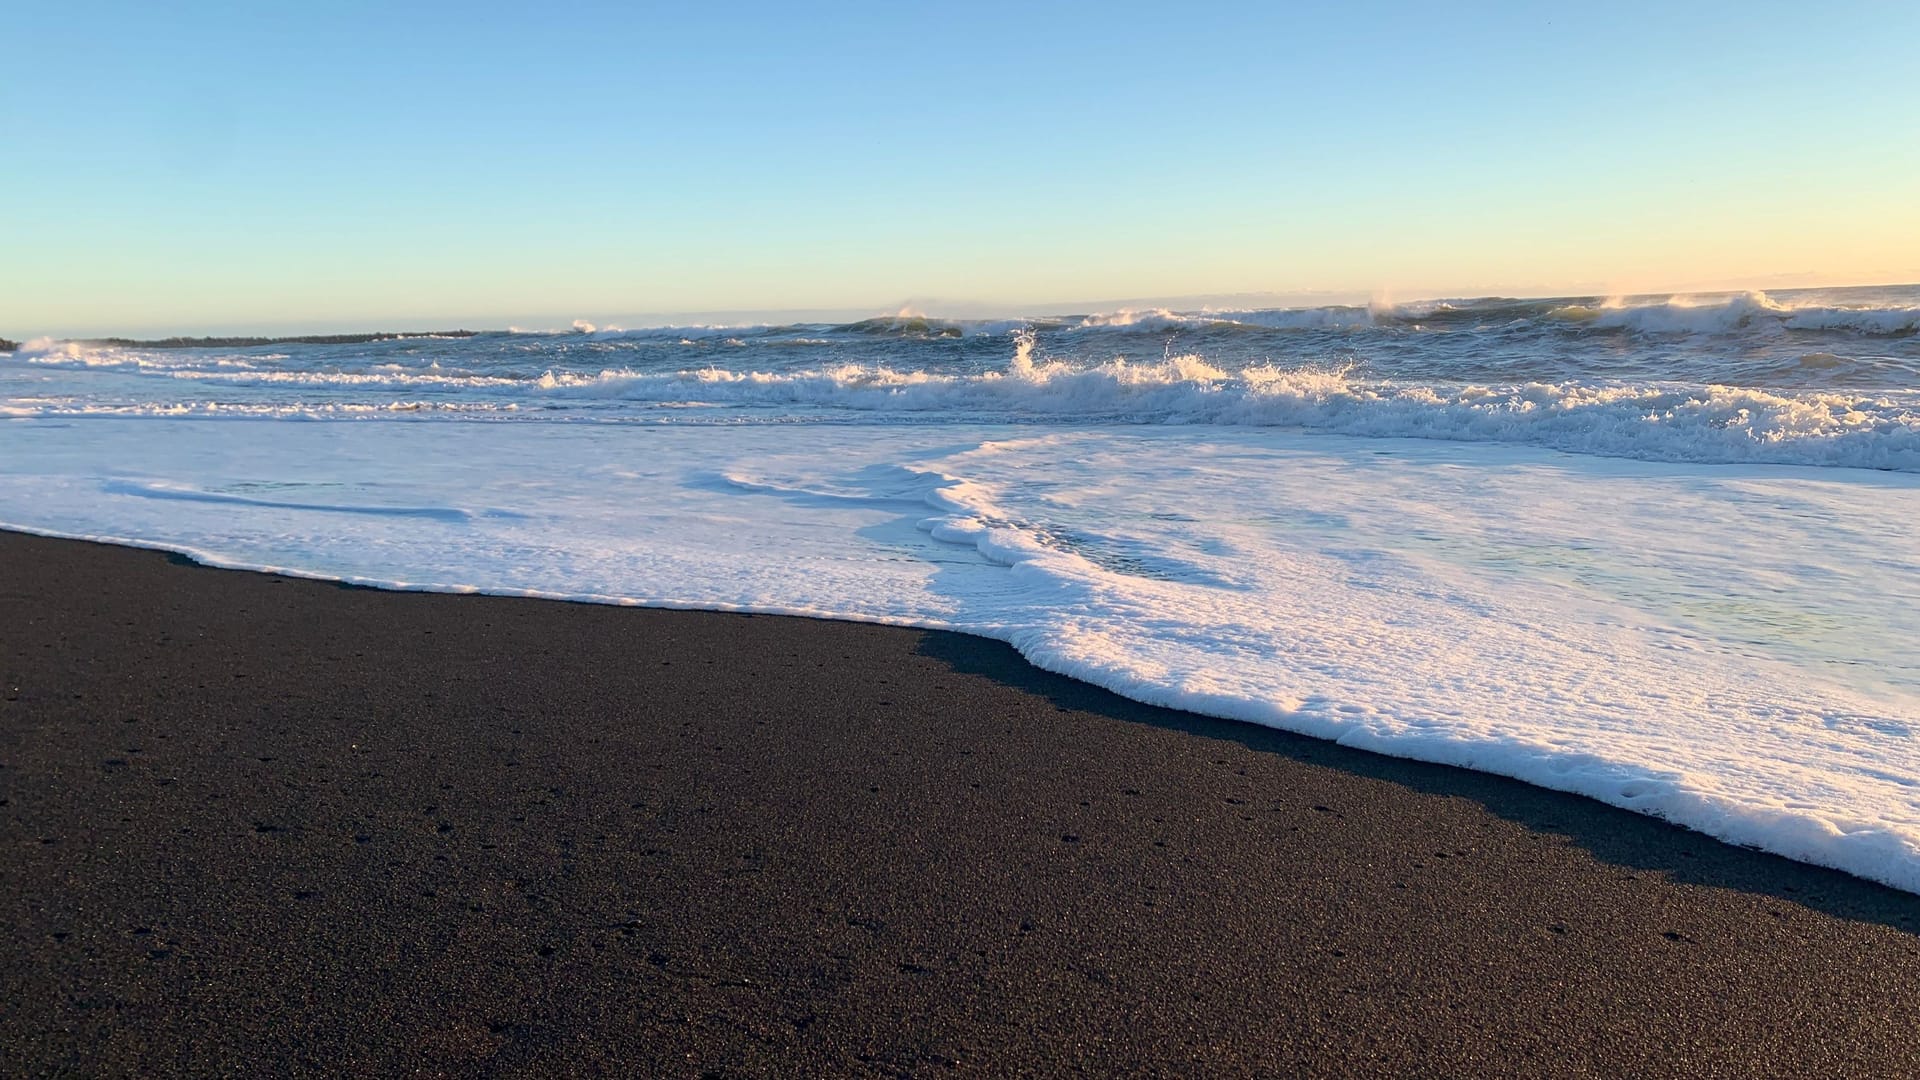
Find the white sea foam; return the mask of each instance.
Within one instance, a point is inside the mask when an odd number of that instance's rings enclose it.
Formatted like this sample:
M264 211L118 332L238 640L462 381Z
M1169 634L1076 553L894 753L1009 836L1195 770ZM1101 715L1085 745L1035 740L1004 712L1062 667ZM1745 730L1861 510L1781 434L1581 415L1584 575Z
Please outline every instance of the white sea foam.
M1890 474L1608 461L1512 447L1298 434L1245 428L980 425L661 427L642 432L612 424L172 423L158 440L150 422L105 419L87 424L0 422L0 523L43 531L165 546L217 564L268 568L389 586L828 616L957 629L1008 640L1039 665L1148 701L1295 730L1368 749L1497 772L1667 818L1712 834L1920 892L1920 661L1909 646L1920 632L1920 478ZM1207 371L1169 371L1149 378L1206 381Z

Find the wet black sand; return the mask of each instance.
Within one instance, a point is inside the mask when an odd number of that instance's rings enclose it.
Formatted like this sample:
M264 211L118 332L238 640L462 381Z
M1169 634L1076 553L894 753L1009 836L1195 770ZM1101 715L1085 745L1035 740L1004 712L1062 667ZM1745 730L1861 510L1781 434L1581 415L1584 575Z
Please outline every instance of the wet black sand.
M470 1075L870 1075L1134 1070L1190 1074L1911 1075L1920 1069L1920 898L1714 842L1631 814L1508 781L1146 707L1029 668L1005 646L965 637L836 623L371 591L191 566L162 554L0 533L0 1072L28 1075L338 1072Z

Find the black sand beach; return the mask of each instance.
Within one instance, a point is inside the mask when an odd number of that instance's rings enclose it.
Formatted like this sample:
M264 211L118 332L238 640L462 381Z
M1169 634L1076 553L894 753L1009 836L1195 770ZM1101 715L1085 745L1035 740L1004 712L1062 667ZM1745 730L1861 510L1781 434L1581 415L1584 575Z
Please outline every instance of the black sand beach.
M384 592L192 566L163 554L0 533L0 1071L12 1075L735 1075L1143 1072L1201 1075L1912 1075L1920 1070L1920 898L1720 843L1638 816L1517 783L1139 705L1029 667L1004 645L958 636L841 623Z

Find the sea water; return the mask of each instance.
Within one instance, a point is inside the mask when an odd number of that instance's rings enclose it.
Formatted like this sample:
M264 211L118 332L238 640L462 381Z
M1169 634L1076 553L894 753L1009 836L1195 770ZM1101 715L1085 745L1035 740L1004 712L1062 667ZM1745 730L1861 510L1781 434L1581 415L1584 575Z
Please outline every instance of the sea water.
M1920 288L1677 297L1440 301L1412 305L1220 312L1135 311L971 322L902 315L841 324L555 330L264 344L33 342L0 358L0 525L166 548L209 562L399 587L819 616L959 630L1009 641L1036 664L1141 700L1311 734L1370 750L1496 772L1658 816L1727 839L1920 892Z

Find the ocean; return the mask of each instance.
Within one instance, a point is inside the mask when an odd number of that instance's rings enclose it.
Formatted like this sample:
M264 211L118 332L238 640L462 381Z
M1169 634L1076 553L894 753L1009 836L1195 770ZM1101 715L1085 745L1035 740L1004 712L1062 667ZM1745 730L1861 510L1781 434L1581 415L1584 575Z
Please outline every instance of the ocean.
M902 314L847 323L498 331L257 343L32 341L0 358L0 526L167 549L210 563L403 588L816 616L956 630L1009 641L1034 663L1144 701L1306 733L1370 750L1499 773L1665 818L1712 835L1920 893L1920 286L1677 297L1497 299L1252 311L1127 311L971 322Z

